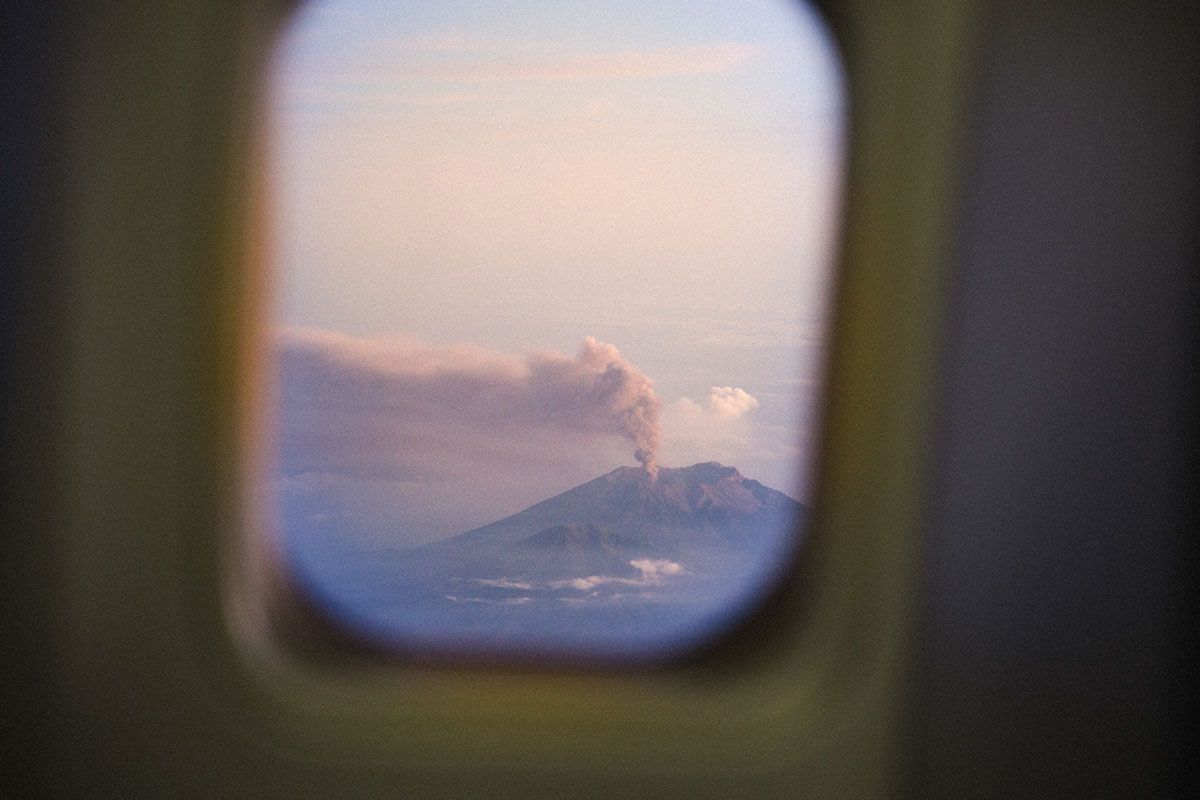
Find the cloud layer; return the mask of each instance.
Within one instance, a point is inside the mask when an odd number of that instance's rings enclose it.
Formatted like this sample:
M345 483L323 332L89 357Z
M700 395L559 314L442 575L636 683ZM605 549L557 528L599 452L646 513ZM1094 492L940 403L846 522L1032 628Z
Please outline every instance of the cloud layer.
M565 50L545 40L519 40L470 35L462 32L447 32L440 34L394 39L368 40L335 71L325 70L326 84L340 85L352 90L363 87L394 86L403 81L431 81L475 84L499 82L552 82L617 80L712 75L742 71L768 53L764 44L739 41L718 41L683 45L614 49L594 48Z
M541 582L535 582L520 578L477 579L474 584L487 590L495 589L524 593L518 595L481 597L469 594L446 594L446 599L456 603L479 603L499 605L524 605L537 599L576 604L583 602L606 602L625 598L629 590L643 590L657 588L688 573L680 563L666 559L639 558L627 562L637 576L619 575L591 575ZM643 593L636 596L644 599L653 595Z
M544 56L535 56L528 53L502 54L492 51L492 58L474 63L452 63L409 68L404 77L460 82L527 81L545 82L685 76L718 74L742 69L762 52L761 46L736 42L720 42L711 44Z
M682 575L685 571L680 564L666 559L637 559L629 561L629 565L640 574L634 578L618 576L593 575L551 582L546 585L552 589L573 589L579 591L590 591L600 586L609 585L640 586L651 586L661 584L665 577Z

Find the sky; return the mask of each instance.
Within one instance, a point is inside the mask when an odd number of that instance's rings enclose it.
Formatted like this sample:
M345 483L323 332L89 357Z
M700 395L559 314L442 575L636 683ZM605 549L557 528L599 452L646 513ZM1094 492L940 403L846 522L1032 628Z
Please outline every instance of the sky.
M419 544L483 525L644 455L671 467L714 459L803 500L814 445L843 144L843 86L836 55L820 20L806 7L781 0L561 2L390 2L313 0L300 8L276 55L270 99L276 283L274 313L281 385L279 479L285 522L297 530L333 530L379 546Z

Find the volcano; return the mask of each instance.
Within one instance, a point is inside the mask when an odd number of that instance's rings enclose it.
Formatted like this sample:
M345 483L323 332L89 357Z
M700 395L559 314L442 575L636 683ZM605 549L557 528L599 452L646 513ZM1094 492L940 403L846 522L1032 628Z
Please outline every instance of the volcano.
M476 651L492 649L560 655L583 652L633 659L658 655L715 633L746 614L791 563L808 521L809 509L797 501L714 461L683 468L619 468L513 515L453 537L417 548L387 551L373 560L353 595L343 591L327 598L356 629L406 647Z

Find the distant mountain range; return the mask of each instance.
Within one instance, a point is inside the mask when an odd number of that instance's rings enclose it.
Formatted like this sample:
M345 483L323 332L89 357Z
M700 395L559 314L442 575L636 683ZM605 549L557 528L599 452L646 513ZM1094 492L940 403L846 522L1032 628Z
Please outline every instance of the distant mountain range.
M643 468L622 467L508 517L454 537L417 548L385 551L362 568L357 585L324 593L329 604L360 633L411 648L457 651L497 650L568 656L584 651L619 658L651 658L715 634L748 611L790 562L808 521L809 509L795 500L714 461L683 468L658 468L656 476Z

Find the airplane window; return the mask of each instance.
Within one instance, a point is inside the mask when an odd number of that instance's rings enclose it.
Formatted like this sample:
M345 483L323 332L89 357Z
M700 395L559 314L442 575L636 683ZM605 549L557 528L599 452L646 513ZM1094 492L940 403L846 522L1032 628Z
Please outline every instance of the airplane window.
M276 378L274 461L268 478L281 566L313 612L353 637L402 654L637 662L667 658L714 639L751 613L802 552L820 391L844 131L844 89L833 41L813 9L783 0L617 0L607 3L325 0L301 5L283 37L273 67L270 112L276 286L270 337Z

